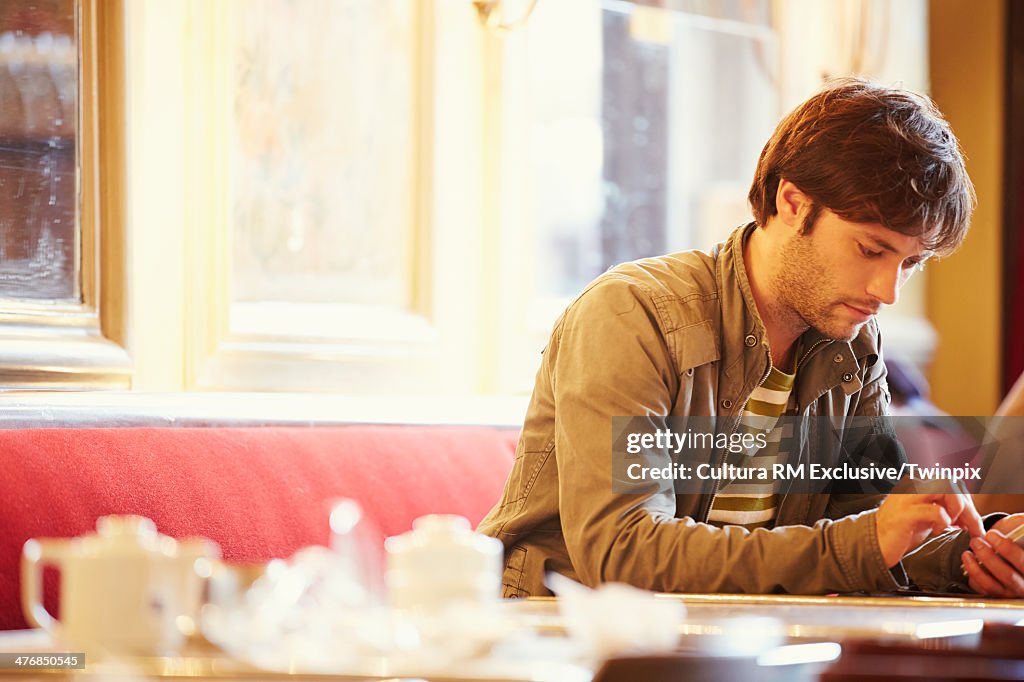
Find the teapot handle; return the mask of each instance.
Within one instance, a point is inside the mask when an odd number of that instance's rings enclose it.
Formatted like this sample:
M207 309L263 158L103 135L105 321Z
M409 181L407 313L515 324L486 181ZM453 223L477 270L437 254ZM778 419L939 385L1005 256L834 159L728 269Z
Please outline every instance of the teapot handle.
M59 566L63 554L60 550L67 541L29 539L23 547L21 571L23 612L28 622L33 626L52 632L59 623L46 609L42 600L42 567L47 564Z

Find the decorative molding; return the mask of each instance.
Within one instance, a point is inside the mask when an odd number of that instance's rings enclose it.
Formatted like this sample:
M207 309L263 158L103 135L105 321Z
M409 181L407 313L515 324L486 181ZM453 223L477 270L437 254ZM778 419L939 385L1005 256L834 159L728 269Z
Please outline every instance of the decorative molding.
M5 389L120 389L127 388L130 382L130 369L123 349L98 335L94 329L28 327L14 328L4 326L0 332L0 346L4 348L0 368L0 385Z

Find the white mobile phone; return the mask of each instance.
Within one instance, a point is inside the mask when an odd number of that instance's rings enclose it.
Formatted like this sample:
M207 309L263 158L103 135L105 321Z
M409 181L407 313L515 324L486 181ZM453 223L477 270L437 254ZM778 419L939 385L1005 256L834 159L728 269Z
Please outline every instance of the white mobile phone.
M1023 522L1007 534L1007 538L1015 542L1019 547L1024 547L1024 524Z
M1024 547L1024 523L1006 534L1008 538L1014 542L1019 546Z
M1024 548L1024 524L1022 524L1005 534L1008 538L1020 547ZM968 574L966 567L962 565L962 569L963 575L967 576Z

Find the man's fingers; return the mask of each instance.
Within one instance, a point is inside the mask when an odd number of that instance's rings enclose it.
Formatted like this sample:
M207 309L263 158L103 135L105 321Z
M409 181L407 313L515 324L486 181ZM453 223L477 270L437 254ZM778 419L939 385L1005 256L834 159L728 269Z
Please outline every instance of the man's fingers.
M1019 574L1024 574L1024 549L1017 545L1002 533L993 529L987 533L984 538L997 554L1007 562Z
M969 495L961 494L946 494L944 498L944 505L949 513L950 518L960 526L967 530L971 537L979 537L984 535L984 525L981 517L974 506L973 501Z
M968 581L969 587L975 592L982 595L993 596L1003 596L1003 588L992 576L987 573L974 556L972 552L967 551L962 554L962 562Z
M951 523L949 515L939 503L915 504L903 512L902 522L911 536L907 538L907 545L904 551L908 551L918 546L932 533L940 533L946 530Z
M950 515L938 502L919 506L920 521L917 526L920 531L929 528L936 534L944 532L952 523Z
M968 551L963 553L961 558L968 577L968 583L971 589L979 594L991 596L1006 597L1010 596L1009 592L979 564L973 553Z
M928 494L903 494L891 496L885 499L879 508L877 518L879 542L886 564L892 566L910 551L918 547L931 535L945 533L955 522L967 529L972 536L984 532L981 520L968 496L962 494L933 492Z
M947 516L950 521L941 528L935 526L934 531L939 532L943 531L954 524L967 530L971 537L978 537L984 535L984 524L969 495L957 493L927 493L914 496L917 498L915 506L936 505L946 510Z
M1024 578L1018 571L993 549L991 545L983 538L973 538L970 544L975 557L988 573L1002 585L1004 589L1016 596L1024 596Z

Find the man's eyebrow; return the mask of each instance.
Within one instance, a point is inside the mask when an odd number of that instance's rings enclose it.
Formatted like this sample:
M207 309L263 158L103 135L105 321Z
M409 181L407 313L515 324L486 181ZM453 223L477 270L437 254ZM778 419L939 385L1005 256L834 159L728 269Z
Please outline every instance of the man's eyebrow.
M873 242L875 246L886 251L899 255L899 251L887 241L882 238L872 235L867 235L869 239ZM923 260L927 259L935 255L934 251L928 249L915 256Z
M888 242L881 238L873 235L867 235L869 239L873 242L875 246L889 252L898 254L900 252Z

